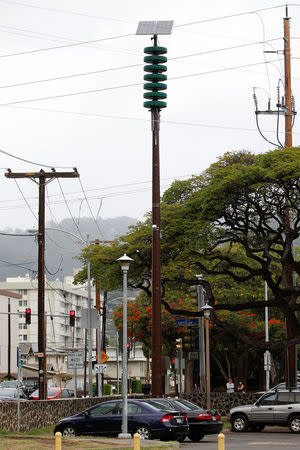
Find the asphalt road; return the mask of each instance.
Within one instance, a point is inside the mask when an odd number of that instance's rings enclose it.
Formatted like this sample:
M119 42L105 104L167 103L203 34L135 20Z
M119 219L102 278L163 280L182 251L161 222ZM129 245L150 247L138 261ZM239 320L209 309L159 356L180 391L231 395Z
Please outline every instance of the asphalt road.
M274 430L270 431L266 431L259 433L248 432L246 433L229 433L225 435L225 450L242 450L246 449L251 450L266 450L270 449L275 450L291 450L300 448L300 435L291 433L287 431L281 431ZM195 449L202 450L217 450L218 448L217 435L212 435L210 436L205 436L199 443L193 443L187 439L182 443L180 444L180 448L184 450Z

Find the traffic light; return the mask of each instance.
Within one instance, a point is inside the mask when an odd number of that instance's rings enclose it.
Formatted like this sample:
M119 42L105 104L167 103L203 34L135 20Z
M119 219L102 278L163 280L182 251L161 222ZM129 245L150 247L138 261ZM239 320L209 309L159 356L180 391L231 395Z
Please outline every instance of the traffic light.
M74 327L75 325L75 310L70 310L69 314L69 318L70 322L69 323L71 327Z
M176 348L178 349L182 349L182 338L177 338L176 341Z
M25 311L25 323L28 325L32 324L31 323L31 308L26 308Z
M197 305L198 302L197 297L197 285L193 285L189 287L189 294L191 301L191 303Z
M184 350L188 352L189 351L191 350L191 335L189 329L186 334L183 337L183 346Z
M144 98L148 100L144 102L144 107L149 108L165 108L168 104L163 100L167 98L167 94L161 91L165 90L168 86L166 84L161 82L166 80L167 76L162 73L167 71L167 67L161 63L167 63L167 57L162 55L167 54L167 48L155 45L153 46L144 48L144 52L149 56L144 56L144 62L149 64L144 66L144 71L149 73L144 75L144 80L147 81L144 85L144 89L149 92L144 93Z
M127 341L126 348L127 346L127 358L129 358L130 354L130 345Z

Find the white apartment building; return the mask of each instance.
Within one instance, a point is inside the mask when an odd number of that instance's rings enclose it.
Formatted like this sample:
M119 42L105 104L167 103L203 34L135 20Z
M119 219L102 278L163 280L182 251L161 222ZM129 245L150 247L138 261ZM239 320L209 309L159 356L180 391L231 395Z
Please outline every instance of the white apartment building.
M18 309L18 305L22 298L23 297L19 294L8 290L0 289L0 366L0 379L4 377L16 377L17 373L17 357L18 335L18 317L16 314ZM13 314L6 314L10 312Z
M72 284L73 277L65 277L63 282L58 280L54 281L49 281L45 280L45 313L47 314L46 327L46 347L64 352L73 348L78 348L82 349L84 346L84 330L81 325L81 319L75 318L75 327L70 327L69 322L69 314L70 310L75 310L76 317L80 317L82 309L87 308L87 291L83 288L78 288ZM7 278L5 282L0 282L0 289L8 290L23 296L18 301L18 310L25 313L25 308L31 308L31 324L26 326L25 317L18 318L18 343L26 343L37 344L38 340L38 320L37 316L38 308L38 283L37 279L31 279L29 275L23 277ZM64 314L66 317L51 317L51 314Z

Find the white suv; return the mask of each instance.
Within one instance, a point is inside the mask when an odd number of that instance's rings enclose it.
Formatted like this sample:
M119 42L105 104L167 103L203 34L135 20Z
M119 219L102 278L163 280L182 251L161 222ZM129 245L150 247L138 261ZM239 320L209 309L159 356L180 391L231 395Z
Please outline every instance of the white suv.
M231 409L229 419L232 425L232 431L239 432L247 431L249 427L253 431L262 431L266 425L288 426L291 432L300 433L300 390L291 389L293 390L283 390L269 391L261 397L252 405L241 406Z

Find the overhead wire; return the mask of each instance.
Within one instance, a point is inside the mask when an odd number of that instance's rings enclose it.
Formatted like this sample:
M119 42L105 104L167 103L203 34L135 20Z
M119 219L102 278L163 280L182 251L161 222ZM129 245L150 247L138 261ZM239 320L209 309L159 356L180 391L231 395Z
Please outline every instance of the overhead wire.
M126 88L130 87L134 87L143 85L142 81L137 83L134 83L103 88L84 91L80 91L43 97L38 98L21 100L13 101L5 103L0 103L0 107L27 103L31 102L42 101L60 98L64 98L78 95L82 95L95 93L104 92ZM192 74L188 74L169 78L168 81L189 78L194 77L216 73L220 73L225 71L241 69L261 65L266 63L264 62L257 62L259 63L254 63L236 66L229 67L202 72ZM267 61L268 64L275 61Z
M67 208L71 218L75 226L78 231L80 236L83 241L86 241L83 237L80 229L77 223L74 218L70 208L69 206L63 190L60 181L58 177L57 180L57 181L59 185L60 189L61 192L64 200L64 202Z
M0 89L12 88L42 83L62 80L67 79L80 77L115 71L138 67L143 66L143 63L138 63L136 64L127 65L103 69L99 69L97 70L60 76L24 82L5 85L0 85ZM233 50L255 45L260 45L265 43L279 40L280 38L274 38L267 41L261 41L250 43L242 44L235 46L226 47L199 52L194 53L190 54L173 57L168 58L168 61L176 61L182 59L210 54L225 51Z
M27 206L38 223L38 218L36 214L34 212L26 198L23 193L23 192L20 187L15 178L14 177L15 184L16 182L17 187L23 198ZM61 249L65 250L67 249L63 247L56 242L51 238L47 232L45 234L50 241L56 246Z
M205 23L222 20L231 18L238 17L245 15L250 15L259 12L261 12L269 10L281 8L287 5L283 4L280 4L282 5L277 5L270 7L259 9L254 10L246 11L239 13L215 17L213 18L203 19L196 21L176 25L175 24L173 28L177 28L194 25L198 24Z
M31 273L36 273L37 271L28 267L24 266L23 264L13 263L0 259L0 261L4 263L9 266L16 266L27 270L33 272ZM28 264L27 262L26 264Z
M51 168L69 169L75 167L67 166L59 166L47 165L31 161L17 156L2 149L0 149L0 153L4 154L15 159L31 164L43 167Z
M66 44L58 46L54 46L45 48L29 50L20 52L16 52L7 54L0 54L0 58L6 58L25 55L49 51L56 50L64 48L72 47L89 44L94 43L111 40L127 37L134 36L134 33L129 33L131 34L127 34L108 37L90 40L86 41L82 41L73 43Z
M105 241L105 238L101 229L100 228L98 223L94 215L87 197L80 178L78 178L82 191L82 193L83 193L88 207L92 218L100 234Z

